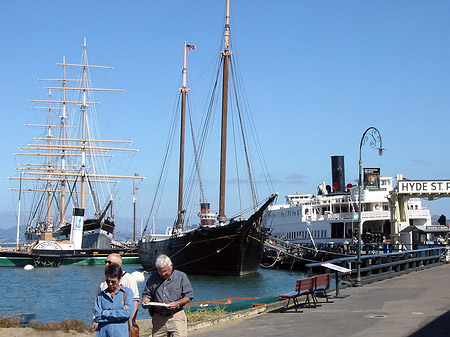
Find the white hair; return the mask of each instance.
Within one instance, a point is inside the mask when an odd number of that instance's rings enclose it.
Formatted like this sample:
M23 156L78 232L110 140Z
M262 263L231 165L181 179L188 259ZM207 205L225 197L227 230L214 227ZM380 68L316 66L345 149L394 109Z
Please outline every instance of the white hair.
M164 255L159 255L156 260L155 264L157 268L161 268L165 266L166 265L170 267L171 265L172 267L172 262L170 258L168 256Z

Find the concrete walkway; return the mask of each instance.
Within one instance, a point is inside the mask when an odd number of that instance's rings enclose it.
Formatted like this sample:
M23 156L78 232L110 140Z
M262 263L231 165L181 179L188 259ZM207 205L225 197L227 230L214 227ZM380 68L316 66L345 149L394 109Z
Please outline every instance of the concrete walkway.
M214 326L189 332L189 336L242 337L287 336L318 336L322 337L351 336L371 337L376 336L410 336L414 337L423 336L450 336L450 263L428 269L409 273L404 275L355 288L341 289L340 294L349 296L345 298L333 299L333 303L325 303L323 299L319 299L321 303L317 308L301 308L297 313L294 309L284 310L274 310L252 316L218 324Z

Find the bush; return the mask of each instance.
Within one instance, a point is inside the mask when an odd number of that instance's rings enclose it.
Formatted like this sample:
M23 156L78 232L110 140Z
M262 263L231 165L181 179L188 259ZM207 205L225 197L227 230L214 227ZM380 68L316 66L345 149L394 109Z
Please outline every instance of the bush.
M24 314L19 314L13 316L7 317L0 315L0 328L13 328L20 327L23 325L24 319Z
M216 317L221 316L228 314L223 306L216 306L212 308L200 308L196 310L190 311L192 310L186 310L187 319L188 323L203 321Z
M82 321L78 319L72 319L68 320L64 320L58 323L54 322L45 323L41 323L36 321L33 321L28 324L28 327L38 330L45 331L62 331L67 332L72 331L83 332L87 332L92 331L92 327L88 325Z

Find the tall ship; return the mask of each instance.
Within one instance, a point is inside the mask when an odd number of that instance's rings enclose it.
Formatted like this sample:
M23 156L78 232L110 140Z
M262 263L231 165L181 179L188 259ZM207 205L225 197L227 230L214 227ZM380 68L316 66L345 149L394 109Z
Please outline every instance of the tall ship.
M220 144L219 213L211 212L211 205L207 200L205 191L203 187L201 170L204 145L204 141L209 138L206 126L213 118L209 109L199 136L193 142L193 173L199 186L198 223L193 225L188 223L187 213L189 209L187 198L192 193L184 189L193 180L184 178L185 137L185 120L189 120L186 114L187 96L189 90L186 86L186 50L193 50L196 46L184 44L183 86L180 90L180 147L178 201L177 215L173 225L169 227L164 236L146 232L147 226L144 230L144 234L138 244L140 262L146 270L154 270L156 257L161 254L166 254L171 258L176 268L190 274L217 275L243 275L256 272L259 267L263 253L266 230L264 226L264 218L267 208L274 200L277 195L272 195L259 204L257 200L256 189L252 183L250 187L252 205L247 213L243 211L232 217L225 215L225 195L227 160L228 113L232 111L241 112L239 106L233 109L229 107L228 91L232 92L234 99L236 92L228 86L236 83L236 79L228 79L233 73L233 54L230 50L230 6L227 0L223 48L220 60L220 66L217 73L210 106L217 102L220 89L222 96ZM246 167L243 171L248 174L245 180L253 182L252 172L248 151L245 151L242 161ZM238 130L244 129L243 115L239 115L237 119L232 119L239 122ZM247 141L244 137L241 143L247 150ZM234 195L235 201L239 197ZM235 181L244 180L239 178Z
M331 156L332 184L328 185L324 182L318 185L316 194L297 193L285 195L285 203L269 206L270 215L267 222L274 246L283 242L294 247L299 251L298 258L304 262L310 262L342 257L350 255L356 255L356 247L359 223L359 202L361 197L361 217L363 221L361 236L364 247L377 246L389 244L391 240L393 217L390 196L394 188L394 178L379 175L379 169L366 169L367 173L364 178L364 187L359 195L360 188L350 183L345 183L344 156ZM409 198L407 208L409 223L404 225L422 228L431 226L431 217L429 209L425 208L419 198ZM269 264L277 258L273 252L267 254L265 262ZM270 240L267 248L270 252ZM288 258L291 262L296 259Z
M37 253L51 249L64 250L63 245L71 241L76 235L73 222L76 218L80 227L79 247L73 247L68 249L109 249L123 246L114 236L115 225L114 208L114 187L122 179L144 179L138 175L128 175L112 174L108 172L108 164L117 153L133 153L139 150L130 148L131 141L106 139L101 138L96 107L99 103L94 98L94 93L105 92L119 92L124 90L114 88L110 89L93 87L90 72L113 68L108 66L93 65L88 63L86 39L85 38L81 62L77 63L67 63L64 57L62 62L57 64L61 69L59 78L51 78L39 79L47 83L48 96L43 99L32 99L33 107L43 112L46 122L39 124L28 124L27 126L38 130L40 135L34 139L33 143L23 147L15 155L19 158L18 175L9 178L17 183L12 189L18 193L18 241L22 221L26 222L25 239Z

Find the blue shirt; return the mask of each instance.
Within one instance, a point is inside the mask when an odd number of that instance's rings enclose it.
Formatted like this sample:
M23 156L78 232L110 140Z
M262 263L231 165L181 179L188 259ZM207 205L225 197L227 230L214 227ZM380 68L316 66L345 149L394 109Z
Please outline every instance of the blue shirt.
M131 316L134 310L134 300L133 291L129 288L124 288L123 285L113 298L107 290L102 291L97 297L95 302L94 317L95 322L99 323L96 336L101 337L129 337L129 330L127 321ZM128 305L129 309L123 309L124 305ZM126 294L126 298L124 302L124 292Z

